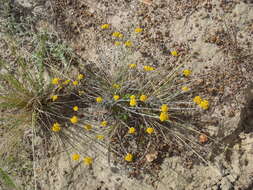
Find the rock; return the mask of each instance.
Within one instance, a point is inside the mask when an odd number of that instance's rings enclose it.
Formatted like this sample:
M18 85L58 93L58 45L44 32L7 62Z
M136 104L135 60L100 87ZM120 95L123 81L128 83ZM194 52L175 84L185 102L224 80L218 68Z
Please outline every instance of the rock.
M223 190L232 190L233 186L231 183L232 182L228 182L230 181L226 178L225 178L221 181L220 188Z
M151 5L152 4L152 0L138 0L141 2L147 5Z
M22 6L27 8L31 8L32 6L32 1L30 0L14 0L14 2L16 2Z
M209 135L209 136L213 137L211 136L217 136L219 128L218 126L210 125L211 126L207 126L206 129Z
M148 153L146 156L146 160L149 162L151 162L157 159L158 153L157 151L155 151Z

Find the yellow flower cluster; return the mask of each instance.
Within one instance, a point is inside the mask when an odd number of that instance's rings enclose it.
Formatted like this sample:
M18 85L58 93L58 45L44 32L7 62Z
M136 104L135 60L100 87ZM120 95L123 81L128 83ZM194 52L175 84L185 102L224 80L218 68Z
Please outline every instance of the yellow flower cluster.
M130 64L128 65L130 69L136 68L138 66L135 64Z
M128 133L130 134L134 134L136 130L134 127L130 127L132 128L129 128Z
M108 24L103 24L102 26L101 24L101 29L107 29L111 26Z
M141 28L135 28L135 32L138 33L142 32L144 30Z
M68 85L70 82L69 78L68 80L66 80L61 84L65 85Z
M187 77L191 74L191 70L185 69L187 70L183 70L183 74L186 78Z
M161 107L161 112L168 112L168 106L165 104L164 103Z
M99 140L103 140L104 139L104 135L98 135L95 137Z
M119 84L115 84L117 83L113 84L113 88L118 89L122 86Z
M91 157L84 157L83 161L84 163L84 164L88 165L92 164L93 160ZM72 155L72 160L77 161L80 159L80 155L76 153Z
M76 86L78 85L78 81L74 80L76 81L73 81L73 85Z
M202 99L200 96L196 96L195 98L194 96L193 102L199 105L201 103Z
M107 121L102 121L100 124L101 126L106 127L108 123Z
M118 95L114 95L113 97L115 101L119 100L120 96Z
M84 75L83 74L79 74L77 78L78 80L82 80L84 77Z
M78 117L76 116L72 116L74 117L70 118L70 122L74 124L76 124L78 121Z
M120 41L116 41L115 40L114 45L117 46L121 45L121 42Z
M154 133L154 128L150 127L146 129L146 131L149 135L150 134Z
M160 117L160 121L163 121L161 122L168 120L169 118L168 112L161 112L160 115L159 119Z
M199 105L202 109L207 110L209 108L209 104L208 100L205 100L201 101L201 103Z
M78 111L79 110L78 106L74 106L73 109L74 111Z
M129 153L125 156L125 158L124 159L129 162L131 162L133 159L133 155Z
M155 70L155 68L151 66L145 66L143 67L145 71L151 71Z
M78 79L72 82L74 86L78 85L78 80L82 80L84 78L84 74L78 74L77 78ZM51 82L53 85L60 85L61 79L59 78L53 78ZM68 85L69 84L71 80L69 79L68 79L64 81L63 80L62 85ZM62 86L61 87L62 89Z
M75 154L72 155L72 160L76 161L80 159L80 155L75 153Z
M140 97L140 101L145 102L147 101L148 97L145 95L141 95Z
M92 126L88 124L86 125L84 125L84 129L88 130L88 131L92 129Z
M114 37L122 38L123 36L123 34L119 32L115 32L111 35Z
M135 95L131 95L130 98L131 99L135 99L136 98Z
M85 157L83 160L84 164L89 165L91 165L93 163L93 159L90 157Z
M209 108L209 104L208 100L201 100L203 99L199 96L195 96L197 97L194 97L193 102L197 104L198 106L199 104L199 107L205 110L207 110Z
M171 55L175 57L177 57L179 55L177 51L175 50L171 52Z
M58 85L60 81L60 79L58 78L53 78L51 82L53 85Z
M102 97L97 97L96 100L97 103L102 103L103 99Z
M56 101L58 98L58 96L56 95L52 95L51 97L52 101Z
M52 131L57 132L59 132L61 129L60 124L56 122L57 123L54 123L52 127Z
M160 109L161 109L160 118L159 116L160 121L163 121L161 122L168 120L169 118L168 109L169 109L167 105L165 104L163 104Z
M182 89L182 91L186 92L190 90L189 87L185 86L183 86Z
M131 95L130 98L130 106L133 107L137 105L137 102L134 95Z
M134 44L130 41L127 41L124 43L126 47L130 47Z

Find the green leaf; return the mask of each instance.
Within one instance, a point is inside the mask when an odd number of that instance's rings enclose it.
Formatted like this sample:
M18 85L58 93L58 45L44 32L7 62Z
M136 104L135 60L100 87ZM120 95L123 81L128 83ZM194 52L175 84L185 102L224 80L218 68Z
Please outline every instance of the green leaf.
M124 99L129 99L131 95L132 94L125 94L123 98Z
M2 79L6 81L14 88L21 93L25 93L29 94L29 91L23 87L22 83L17 80L14 76L9 74L4 74L6 75L0 75L0 79Z
M1 180L3 184L8 188L17 189L16 185L15 184L6 172L1 168L0 169L0 182Z
M20 96L16 95L16 96L7 95L5 96L0 96L0 102L1 100L0 107L5 108L22 108L26 107L28 102L24 100L22 100Z

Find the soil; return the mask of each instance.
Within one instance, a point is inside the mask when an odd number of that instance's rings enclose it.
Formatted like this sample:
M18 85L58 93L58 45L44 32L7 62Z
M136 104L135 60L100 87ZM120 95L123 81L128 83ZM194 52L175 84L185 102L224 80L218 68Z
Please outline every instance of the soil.
M109 165L106 156L100 156L96 158L96 163L91 167L86 167L74 164L68 158L66 152L61 152L55 155L52 153L58 148L48 147L52 154L44 155L44 150L38 146L38 158L35 164L37 189L48 190L82 189L101 190L137 190L141 189L174 190L248 190L253 189L253 54L253 1L231 0L141 0L44 0L40 1L18 0L14 2L26 10L31 10L32 15L37 16L39 15L41 19L34 24L37 31L56 31L61 39L71 46L81 59L90 62L101 62L101 64L109 64L116 61L122 50L114 45L111 33L115 31L120 31L129 39L135 42L134 46L135 52L127 62L147 63L160 66L184 63L184 68L193 70L194 93L210 99L212 109L202 112L203 130L208 131L209 136L216 141L211 145L215 147L209 154L210 161L191 165L192 159L187 160L188 153L185 157L175 155L167 157L163 162L159 171L155 176L147 175L141 178L130 178L126 175L127 171L116 165ZM26 184L25 189L33 189L33 177L21 177L16 180L22 180ZM137 27L141 27L145 30L138 36L131 32ZM100 26L108 22L111 26L111 30L101 31ZM180 58L169 55L172 50L178 50ZM100 152L108 152L102 146ZM38 136L38 144L42 143Z

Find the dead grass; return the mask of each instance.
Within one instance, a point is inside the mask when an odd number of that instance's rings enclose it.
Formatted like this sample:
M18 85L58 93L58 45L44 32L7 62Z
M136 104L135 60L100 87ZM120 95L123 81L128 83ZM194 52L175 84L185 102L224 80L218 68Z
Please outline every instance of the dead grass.
M14 123L12 130L4 132L5 138L11 134L18 134L11 143L17 144L17 139L21 138L25 130L32 129L34 137L34 127L43 131L43 136L49 144L55 143L64 148L72 147L79 155L93 157L96 165L96 155L108 156L110 164L119 164L121 169L127 171L130 177L141 179L145 173L157 177L163 160L168 156L180 156L188 160L187 167L191 168L195 164L210 164L208 155L212 150L214 143L224 145L210 137L201 126L204 122L200 122L200 115L208 113L208 111L201 111L192 101L193 97L199 95L199 88L195 87L198 81L200 86L203 81L183 76L181 67L186 57L182 50L180 56L166 66L149 63L156 70L149 72L144 71L145 63L138 63L135 69L129 69L129 58L139 47L113 49L117 55L113 61L107 58L101 47L100 62L87 64L87 60L81 60L57 35L45 32L31 35L28 29L20 35L14 26L23 26L22 21L18 24L14 22L7 22L8 26L6 31L9 35L18 36L21 41L17 45L13 39L14 45L10 49L14 63L20 70L15 71L11 68L6 68L7 74L2 75L2 84L1 101L6 119L15 117L20 123ZM238 42L235 28L229 29L218 31L207 42L214 43L222 49L226 55L231 57L236 63L252 56L244 53ZM159 119L161 104L168 104L170 118L164 122ZM216 94L223 93L221 86L218 90L213 85L201 92L204 96L210 93ZM111 44L115 41L109 36L113 30L105 31L98 30L97 33L107 37ZM33 43L19 47L26 33ZM74 31L78 30L78 26L71 26L65 23L61 26L69 29L69 36ZM80 73L84 74L84 80L78 80L78 85L74 86L72 83ZM57 122L61 125L61 130L57 132L52 132L52 125ZM60 79L59 85L54 86L49 84L54 76ZM131 94L136 96L137 106L129 105ZM123 159L127 153L132 153L133 159L130 163ZM147 95L148 99L145 103L138 99L143 94ZM78 122L73 124L69 119L73 116L78 116ZM156 132L148 135L146 131L148 127L152 127ZM109 154L100 151L100 146L108 148ZM182 92L183 85L192 89L188 92ZM129 134L129 127L136 128L135 134ZM84 130L84 125L91 125L92 129L88 131ZM63 86L63 82L68 79L72 82L67 86ZM199 137L207 134L208 140L200 140ZM52 102L51 95L58 95L58 99ZM95 102L97 97L103 97L102 103ZM108 126L101 126L101 121L108 121ZM119 95L119 100L113 100L113 95ZM97 135L102 135L105 139L98 139ZM67 2L63 1L62 7L65 8ZM8 60L4 60L2 65L7 65ZM73 110L73 106L78 106L78 111ZM113 84L119 84L120 88L115 88ZM31 124L33 116L36 124ZM192 5L188 10L195 11ZM186 15L185 11L177 14ZM34 149L34 142L30 147ZM34 150L32 157L36 157ZM10 45L10 40L5 42ZM193 153L188 157L189 152ZM116 51L121 51L118 55ZM10 123L5 121L5 125Z

